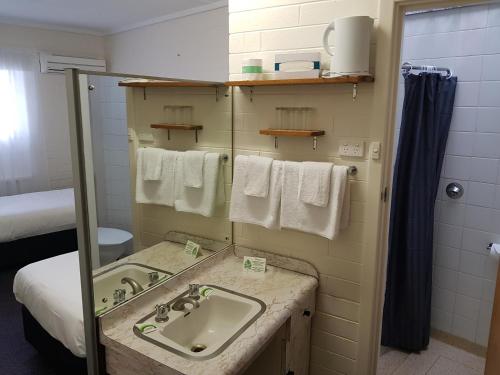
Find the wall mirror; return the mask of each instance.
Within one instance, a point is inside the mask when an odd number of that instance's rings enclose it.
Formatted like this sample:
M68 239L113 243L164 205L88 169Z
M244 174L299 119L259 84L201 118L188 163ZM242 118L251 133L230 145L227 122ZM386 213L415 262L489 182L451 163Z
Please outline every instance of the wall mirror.
M77 93L76 128L72 138L73 157L80 167L81 221L87 230L82 236L89 253L86 260L92 271L94 314L98 316L131 299L217 252L232 243L232 226L227 216L231 187L232 135L232 105L231 90L219 83L152 79L120 75L87 73L72 71L72 80Z

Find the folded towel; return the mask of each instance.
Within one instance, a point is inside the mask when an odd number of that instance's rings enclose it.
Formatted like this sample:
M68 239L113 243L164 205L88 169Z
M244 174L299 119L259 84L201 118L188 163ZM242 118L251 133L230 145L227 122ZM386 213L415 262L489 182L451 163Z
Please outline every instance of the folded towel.
M300 169L300 163L296 162L285 162L283 176L283 186L281 198L281 209L280 220L281 228L286 228L298 230L309 233L316 234L329 239L335 238L341 228L342 215L342 211L349 210L349 204L344 202L347 183L347 174L348 168L343 166L334 167L331 174L331 184L329 202L326 207L319 207L312 205L306 204L298 199L298 193ZM345 213L344 220L348 220L348 214Z
M155 148L144 148L140 149L142 154L142 161L140 165L142 172L143 179L146 181L159 181L161 177L162 165L163 149Z
M175 176L176 158L179 153L175 151L162 150L162 164L161 179L158 181L145 181L142 176L143 171L141 167L145 148L139 148L136 154L137 160L136 183L136 202L146 204L155 204L169 206L174 206L175 196Z
M184 176L186 172L184 159L187 153L183 153L177 158L176 169L176 188L175 193L176 197L175 202L175 209L178 211L199 214L208 217L213 216L219 195L217 193L223 183L222 168L219 168L220 160L220 153L206 153L203 165L203 177L202 188L185 187L184 182Z
M259 198L246 195L244 192L248 161L248 156L240 155L236 157L234 167L234 175L232 189L229 217L231 221L245 223L260 225L269 229L275 229L279 228L279 212L282 184L282 175L283 161L273 160L270 175L269 192L267 198Z
M268 197L271 168L273 160L272 158L256 156L250 155L252 156L248 156L244 191L245 195L264 198Z
M330 189L331 175L333 164L324 162L302 162L299 175L299 200L305 203L321 207L325 207L328 205Z
M185 187L201 188L203 185L203 169L205 158L207 152L203 151L186 151L183 156L183 182Z

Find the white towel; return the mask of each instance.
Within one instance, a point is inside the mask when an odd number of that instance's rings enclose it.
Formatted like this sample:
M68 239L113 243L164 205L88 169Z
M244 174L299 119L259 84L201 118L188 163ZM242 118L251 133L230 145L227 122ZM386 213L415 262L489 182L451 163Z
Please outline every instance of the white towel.
M244 191L245 195L250 196L265 198L268 196L271 170L273 159L268 157L263 157L252 155L248 156Z
M203 185L203 174L205 158L207 152L203 151L186 151L183 156L183 182L185 187L201 188Z
M303 162L301 165L299 177L299 199L301 202L320 207L324 207L328 206L330 189L331 175L333 164L324 162Z
M348 224L342 221L343 216L342 211L349 211L349 203L343 200L350 195L345 193L347 182L347 175L348 167L340 166L335 166L332 171L332 176L329 203L327 207L319 207L301 202L298 198L298 192L300 168L300 163L296 162L285 162L283 177L283 185L281 201L281 213L280 218L281 228L286 228L298 230L309 233L316 234L329 239L335 238L341 228ZM348 219L348 213L344 212L344 221Z
M139 148L136 153L137 161L136 184L136 202L146 204L156 204L168 206L173 206L175 198L175 174L176 160L178 153L177 151L162 150L162 168L160 181L145 181L142 174L143 172L141 167L142 163L142 159L145 149Z
M246 174L248 162L248 156L238 155L235 160L230 209L229 217L231 221L259 225L271 229L275 229L279 228L279 212L282 184L282 174L283 162L274 160L271 168L269 192L267 198L259 198L245 195L244 193Z
M138 164L138 169L140 166L143 179L146 181L158 181L161 179L162 167L163 149L157 148L144 148L140 149L142 154L142 160L141 164Z
M184 186L185 163L183 159L186 157L186 153L181 153L177 159L177 163L176 171L177 175L176 182L176 190L175 209L178 211L199 214L208 217L213 216L218 199L217 192L220 188L222 177L222 168L219 168L220 160L220 153L206 153L203 165L203 179L202 188L196 188Z

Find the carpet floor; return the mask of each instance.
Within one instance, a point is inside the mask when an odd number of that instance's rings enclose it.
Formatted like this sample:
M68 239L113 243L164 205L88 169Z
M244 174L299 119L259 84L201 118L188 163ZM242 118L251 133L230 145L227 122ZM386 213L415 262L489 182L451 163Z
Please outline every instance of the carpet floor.
M55 371L24 338L21 310L21 305L16 301L12 291L13 281L16 270L0 271L0 374L5 375L56 375Z

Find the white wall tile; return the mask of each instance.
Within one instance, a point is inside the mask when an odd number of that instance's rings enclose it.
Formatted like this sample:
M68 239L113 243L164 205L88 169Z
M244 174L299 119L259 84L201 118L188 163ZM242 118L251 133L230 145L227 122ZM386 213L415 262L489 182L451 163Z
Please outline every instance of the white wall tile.
M311 26L265 31L261 32L262 50L288 50L296 48L305 48L322 47L322 36L326 27L322 25L320 26Z
M432 290L432 307L444 311L452 313L454 310L456 293L450 291L442 288L434 287Z
M493 55L488 55L482 56L482 75L481 79L484 81L495 81L500 80L500 72L498 68L500 65L500 54Z
M472 132L476 130L477 112L477 108L473 107L456 107L453 111L452 119L450 127L450 131L461 132Z
M481 6L476 6L472 7L460 8L460 30L477 29L486 27L488 18L488 5Z
M457 275L457 284L455 290L460 294L474 298L481 299L482 293L482 279L478 277L471 275L459 272Z
M487 81L481 83L479 97L479 105L486 107L500 107L500 97L498 94L500 91L500 81ZM500 33L499 36L500 38Z
M454 270L458 270L460 262L460 249L444 246L437 246L436 253L435 264L440 266Z
M491 27L487 29L487 31L485 41L487 40L487 43L484 43L483 48L483 52L486 54L493 54L500 53L500 27Z
M458 286L458 272L453 270L438 266L434 267L433 280L433 284L437 287L451 291L456 291Z
M488 207L492 207L495 199L495 191L496 185L477 182L469 182L468 186L469 192L466 199L467 204Z
M448 137L446 149L445 153L448 155L465 156L473 156L473 149L474 133L470 132L462 132L450 131Z
M475 106L478 104L479 96L480 84L476 82L458 82L457 85L454 106Z
M431 310L431 326L442 331L449 332L451 332L453 319L453 314L439 309L433 308Z
M287 7L282 7L262 9L245 12L231 13L229 15L229 30L230 34L242 32L284 28L289 27L298 26L299 22L299 6L285 6Z
M472 30L464 31L457 33L460 40L461 44L460 56L477 55L482 54L485 47L486 33L486 29L478 29Z
M494 301L494 297L496 285L496 282L492 280L483 280L482 283L483 287L482 288L482 294L481 298L483 301L492 302Z
M453 225L458 226L462 226L464 223L465 209L465 205L454 202L451 200L449 201L443 201L440 208L439 222Z
M500 140L500 134L476 133L475 136L474 147L473 152L474 156L480 157L491 158L500 158L500 147L498 147Z
M497 173L499 166L499 159L477 158L470 158L469 164L470 172L469 177L471 181L483 182L488 183L496 183L497 177Z
M481 277L483 275L484 261L484 257L476 253L463 250L460 253L460 271L463 273L471 274L475 276Z
M482 301L480 309L476 332L475 342L480 345L487 346L489 337L490 328L493 306L491 302Z
M489 11L488 15L487 24L489 26L500 26L500 4L491 4L489 7Z
M439 223L438 228L437 243L441 245L458 248L461 243L462 231L463 231L462 227L455 226Z
M458 315L454 315L453 318L452 329L452 333L457 336L473 342L475 338L476 328L476 321L462 317Z
M486 207L475 206L467 205L466 207L465 222L465 226L468 228L475 229L487 232L491 231L492 227L493 212L490 208Z
M481 301L477 299L462 295L458 294L457 293L455 302L454 313L466 318L476 321L479 316L479 312Z
M470 158L465 157L453 156L445 156L444 163L444 169L443 174L446 178L464 180L468 180L470 173Z
M484 107L478 108L477 127L477 132L496 133L500 133L500 124L498 120L500 117L500 108L496 107Z

